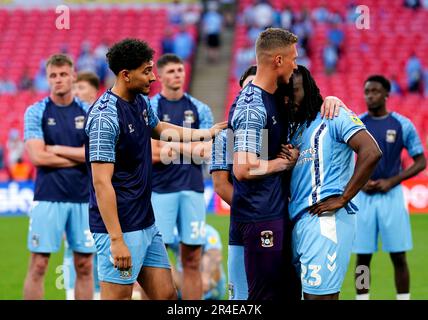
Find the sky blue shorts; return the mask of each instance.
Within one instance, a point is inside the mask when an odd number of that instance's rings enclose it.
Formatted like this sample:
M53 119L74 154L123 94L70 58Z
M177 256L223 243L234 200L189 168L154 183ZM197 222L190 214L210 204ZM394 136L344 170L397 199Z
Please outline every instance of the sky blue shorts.
M355 214L348 214L346 210L342 208L334 213L325 213L321 216L312 216L306 211L298 221L297 221L292 234L293 262L297 269L301 275L302 291L307 294L320 295L339 293L349 265L355 231Z
M371 195L361 192L357 196L359 211L356 218L356 238L354 243L353 252L360 254L370 254L378 251L378 239L379 233L381 238L383 251L390 252L403 252L413 249L409 213L405 203L402 186L398 185L386 193L378 193Z
M110 250L110 239L108 234L104 233L94 233L93 235L97 249L98 267L98 275L99 281L121 284L133 284L137 279L142 267L170 268L167 252L161 236L155 224L145 229L131 232L125 232L123 235L124 240L131 254L132 266L128 271L121 271L115 268L113 259Z
M88 203L53 202L42 201L35 202L29 213L30 221L27 245L29 250L36 253L53 253L59 251L65 233L71 250L81 253L93 253L96 251L89 225Z
M228 276L229 282L228 286L229 296L229 300L247 300L248 296L248 286L245 268L244 251L244 246L234 245L228 245L228 260L227 264L228 268Z
M161 233L165 244L170 244L174 243L174 227L177 227L181 242L188 245L205 245L205 232L206 210L204 195L205 194L193 191L181 191L170 193L160 193L152 192L152 196L151 200L155 216L155 222Z

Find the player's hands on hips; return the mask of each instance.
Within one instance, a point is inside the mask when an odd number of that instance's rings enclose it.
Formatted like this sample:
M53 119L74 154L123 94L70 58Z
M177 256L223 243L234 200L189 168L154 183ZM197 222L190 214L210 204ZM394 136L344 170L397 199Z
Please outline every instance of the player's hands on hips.
M387 192L395 186L395 184L393 180L391 179L380 179L373 181L373 187L374 191L385 193Z
M370 180L366 183L367 184L363 186L362 191L363 191L369 194L376 192L377 190L375 181L371 180Z
M132 266L131 254L127 246L124 241L123 237L121 237L110 241L112 242L111 243L110 249L114 262L114 267L117 268L122 271L130 269Z
M218 133L224 129L228 128L227 127L228 122L227 121L223 121L215 124L208 130L210 130L210 134L213 139Z
M340 111L341 107L348 111L348 112L352 112L340 99L334 96L327 96L324 100L320 110L321 116L321 117L325 117L328 119L333 119L333 118L338 116Z
M313 215L320 215L326 212L336 211L337 210L344 207L346 205L347 201L341 196L335 196L337 197L332 197L309 208L309 212Z

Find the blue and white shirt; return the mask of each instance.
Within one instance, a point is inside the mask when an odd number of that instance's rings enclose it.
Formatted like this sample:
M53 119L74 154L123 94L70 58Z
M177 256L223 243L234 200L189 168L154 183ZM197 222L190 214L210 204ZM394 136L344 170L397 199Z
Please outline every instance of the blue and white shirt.
M392 112L383 117L373 117L366 113L361 116L361 119L378 144L383 154L382 158L377 165L371 178L372 180L385 179L398 175L402 168L401 163L401 152L405 147L412 158L423 153L424 151L421 141L413 124L409 119L395 112Z
M213 123L213 116L211 110L207 105L185 93L181 99L174 101L168 100L160 94L155 95L151 100L151 104L154 112L161 121L168 122L175 125L196 129L208 129L212 127ZM177 192L185 190L190 190L198 192L204 192L204 186L201 165L196 164L192 161L187 161L191 163L185 163L183 156L180 154L180 162L168 164L156 163L153 167L152 181L153 185L153 191L159 193L166 193Z
M331 196L337 195L341 195L352 176L354 171L355 162L353 149L347 144L354 134L366 128L359 118L355 114L342 109L338 117L331 120L323 119L319 113L315 119L307 128L305 123L297 129L290 142L301 151L291 175L291 187L290 185L291 198L289 204L289 214L291 220L295 220L311 206ZM348 213L355 213L357 208L352 201L346 206Z
M58 106L48 97L45 98L28 107L24 116L24 140L39 139L44 141L46 145L60 145L74 147L82 147L85 142L84 122L88 106L76 97L71 104L67 106ZM81 164L76 166L67 168L54 168L42 166L37 168L37 175L35 184L34 201L40 201L65 202L87 203L89 198L89 184L88 173L85 164Z
M275 159L280 150L282 143L286 143L287 129L285 123L277 106L277 99L275 95L267 92L250 82L240 93L233 111L229 116L229 127L234 131L234 152L245 152L257 154L263 160L270 160ZM245 181L238 181L233 175L233 185L234 189L231 210L231 220L238 222L250 222L271 220L284 217L286 213L285 197L281 172L260 179Z
M149 100L144 95L138 95L133 103L125 101L108 89L95 103L89 110L85 130L87 135L86 150L86 161L91 178L89 211L91 232L102 233L107 233L99 211L92 179L91 162L98 162L114 163L114 171L112 179L112 184L116 194L117 207L120 224L123 232L141 230L150 226L154 223L154 216L151 201L151 173L152 169L151 150L151 136L152 130L160 122L150 106Z

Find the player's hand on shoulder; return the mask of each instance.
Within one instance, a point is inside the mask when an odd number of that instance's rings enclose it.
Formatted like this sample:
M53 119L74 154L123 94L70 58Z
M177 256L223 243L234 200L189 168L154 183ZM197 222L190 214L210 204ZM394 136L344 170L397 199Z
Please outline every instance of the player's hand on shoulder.
M341 196L334 196L336 197L331 197L326 200L319 203L309 208L309 212L313 215L320 215L326 212L336 211L337 210L344 207L347 203L345 199Z
M340 108L342 108L348 112L352 113L352 110L347 107L340 99L334 96L326 96L320 110L321 116L322 117L324 117L328 119L332 119L339 116Z
M114 261L114 267L117 268L122 271L127 270L132 267L132 261L130 252L125 242L124 241L123 237L119 237L119 238L112 240L111 241L110 251Z

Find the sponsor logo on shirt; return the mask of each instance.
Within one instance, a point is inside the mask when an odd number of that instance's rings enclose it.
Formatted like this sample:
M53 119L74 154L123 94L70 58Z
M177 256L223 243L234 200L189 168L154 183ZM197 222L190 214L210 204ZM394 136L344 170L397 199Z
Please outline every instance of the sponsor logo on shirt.
M162 121L166 122L170 122L171 120L168 114L164 114L163 117Z
M274 241L273 235L273 231L269 230L266 230L261 232L261 246L266 248L273 247L274 245L273 239Z
M132 133L136 130L134 129L132 124L128 124L129 132L130 133Z

